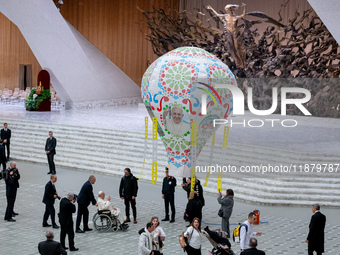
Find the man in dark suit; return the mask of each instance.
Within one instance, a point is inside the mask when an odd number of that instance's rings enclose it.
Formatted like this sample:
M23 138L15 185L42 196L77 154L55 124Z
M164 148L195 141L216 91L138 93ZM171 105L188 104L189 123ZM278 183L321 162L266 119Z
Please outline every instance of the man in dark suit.
M55 209L54 207L55 199L59 198L54 184L57 180L57 176L55 175L51 175L50 180L45 186L44 197L43 195L43 200L42 202L46 205L45 208L45 212L43 218L43 224L42 222L43 227L48 227L52 226L48 224L47 221L50 215L51 219L53 228L57 229L60 227L56 224L55 219Z
M46 241L43 241L38 244L38 250L41 255L67 255L67 253L63 248L59 242L53 241L54 237L54 235L52 231L51 230L46 232Z
M6 146L7 150L7 161L9 161L10 151L10 144L11 134L11 130L7 128L7 123L4 123L4 128L0 130L2 131L1 132L0 139L3 140L3 144Z
M56 174L55 166L54 161L54 155L56 154L56 150L55 150L57 143L56 137L55 139L53 136L53 132L51 131L49 131L49 138L47 138L45 146L45 152L47 156L49 167L49 172L46 174Z
M5 180L6 184L6 190L7 206L5 215L4 219L10 222L15 222L15 220L11 217L13 217L19 214L14 212L14 204L16 199L17 189L18 187L19 189L19 184L18 180L20 179L20 175L15 162L12 162L9 169L8 170L8 176Z
M309 232L306 241L307 244L308 242L308 255L313 255L313 252L316 251L317 255L321 255L324 251L324 232L326 221L326 216L321 213L320 210L320 205L315 203L312 207L313 217L312 215L311 220L309 226Z
M7 169L6 168L7 159L5 153L5 147L3 146L3 142L4 141L0 140L0 163L3 167L3 170Z
M133 176L130 169L129 168L125 168L124 172L124 176L122 178L120 183L119 192L121 199L124 199L125 206L126 220L123 222L126 223L131 221L129 217L130 213L130 202L132 208L134 220L134 224L138 223L137 222L136 215L137 217L136 206L136 199L138 188L137 178Z
M65 247L65 242L66 234L68 235L68 239L69 243L70 251L76 251L80 249L74 247L74 236L73 221L72 214L76 212L76 207L74 204L76 200L73 193L68 193L67 197L61 199L59 209L60 207L60 211L58 215L61 228L60 235L60 240L62 247L66 250L69 248Z
M257 248L258 242L257 244L257 239L255 238L250 238L249 245L250 248L245 250L240 253L240 255L265 255L265 252L257 249L256 246Z
M96 177L92 175L91 174L88 181L84 183L78 195L78 199L77 200L78 204L78 208L76 224L76 233L84 233L85 231L89 231L93 230L88 227L88 222L89 214L88 207L91 201L93 205L97 206L96 200L93 193L93 189L92 185L96 182ZM81 230L80 227L81 219L83 216L83 224L84 230Z
M164 199L165 209L165 218L161 220L164 221L169 221L169 203L171 207L171 218L170 223L175 222L175 211L174 196L176 184L176 178L173 176L169 176L169 170L166 166L165 171L165 175L166 175L163 180L162 191L162 198Z

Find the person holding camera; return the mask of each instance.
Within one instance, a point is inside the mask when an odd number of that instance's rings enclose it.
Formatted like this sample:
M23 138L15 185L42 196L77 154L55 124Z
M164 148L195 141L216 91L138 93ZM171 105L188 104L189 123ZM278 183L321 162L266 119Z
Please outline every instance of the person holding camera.
M6 186L6 190L7 206L5 215L4 219L10 222L14 222L16 221L12 218L17 215L19 215L18 214L14 212L14 204L16 199L17 189L19 188L19 184L18 180L20 179L20 175L15 162L11 162L9 170L7 168L8 174L7 178L5 178Z
M62 199L61 199L59 208L60 210L59 215L58 213L59 218L59 222L61 227L60 236L60 241L62 246L65 250L69 249L65 246L65 242L66 234L68 235L68 239L69 243L70 251L76 251L80 249L74 247L74 236L73 219L72 214L76 212L76 207L74 204L77 200L76 196L72 193L68 193L67 196Z
M55 219L55 211L54 207L55 199L60 199L56 191L55 185L54 184L57 180L57 176L55 175L51 175L50 180L45 186L45 190L43 200L42 202L46 205L45 210L45 212L43 218L43 224L42 222L43 227L48 227L52 226L48 224L47 221L49 217L51 215L51 219L53 228L57 229L60 227L56 224Z

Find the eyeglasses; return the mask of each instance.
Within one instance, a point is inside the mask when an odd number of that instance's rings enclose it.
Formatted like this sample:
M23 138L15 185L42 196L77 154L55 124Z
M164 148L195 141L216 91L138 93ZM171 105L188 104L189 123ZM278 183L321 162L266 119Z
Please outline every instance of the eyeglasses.
M158 220L158 217L155 216L151 218L156 219Z

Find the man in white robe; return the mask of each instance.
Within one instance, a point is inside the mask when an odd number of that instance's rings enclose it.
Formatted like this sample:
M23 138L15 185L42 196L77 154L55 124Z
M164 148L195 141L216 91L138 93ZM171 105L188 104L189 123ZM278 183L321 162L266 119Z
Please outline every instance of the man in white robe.
M108 210L112 213L111 214L118 218L119 221L122 229L126 229L128 228L128 224L124 223L124 217L123 215L118 208L115 208L111 202L110 203L111 198L109 195L107 199L105 199L105 192L101 191L99 193L97 202L99 211L100 210Z

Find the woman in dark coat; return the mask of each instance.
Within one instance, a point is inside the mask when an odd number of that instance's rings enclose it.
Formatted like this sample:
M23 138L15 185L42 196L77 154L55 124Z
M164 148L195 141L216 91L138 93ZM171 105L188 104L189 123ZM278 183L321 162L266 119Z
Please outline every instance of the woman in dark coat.
M192 222L195 217L199 218L201 221L202 217L202 207L203 207L202 203L198 197L197 192L195 191L191 191L189 196L189 200L186 207L186 213L189 222Z

